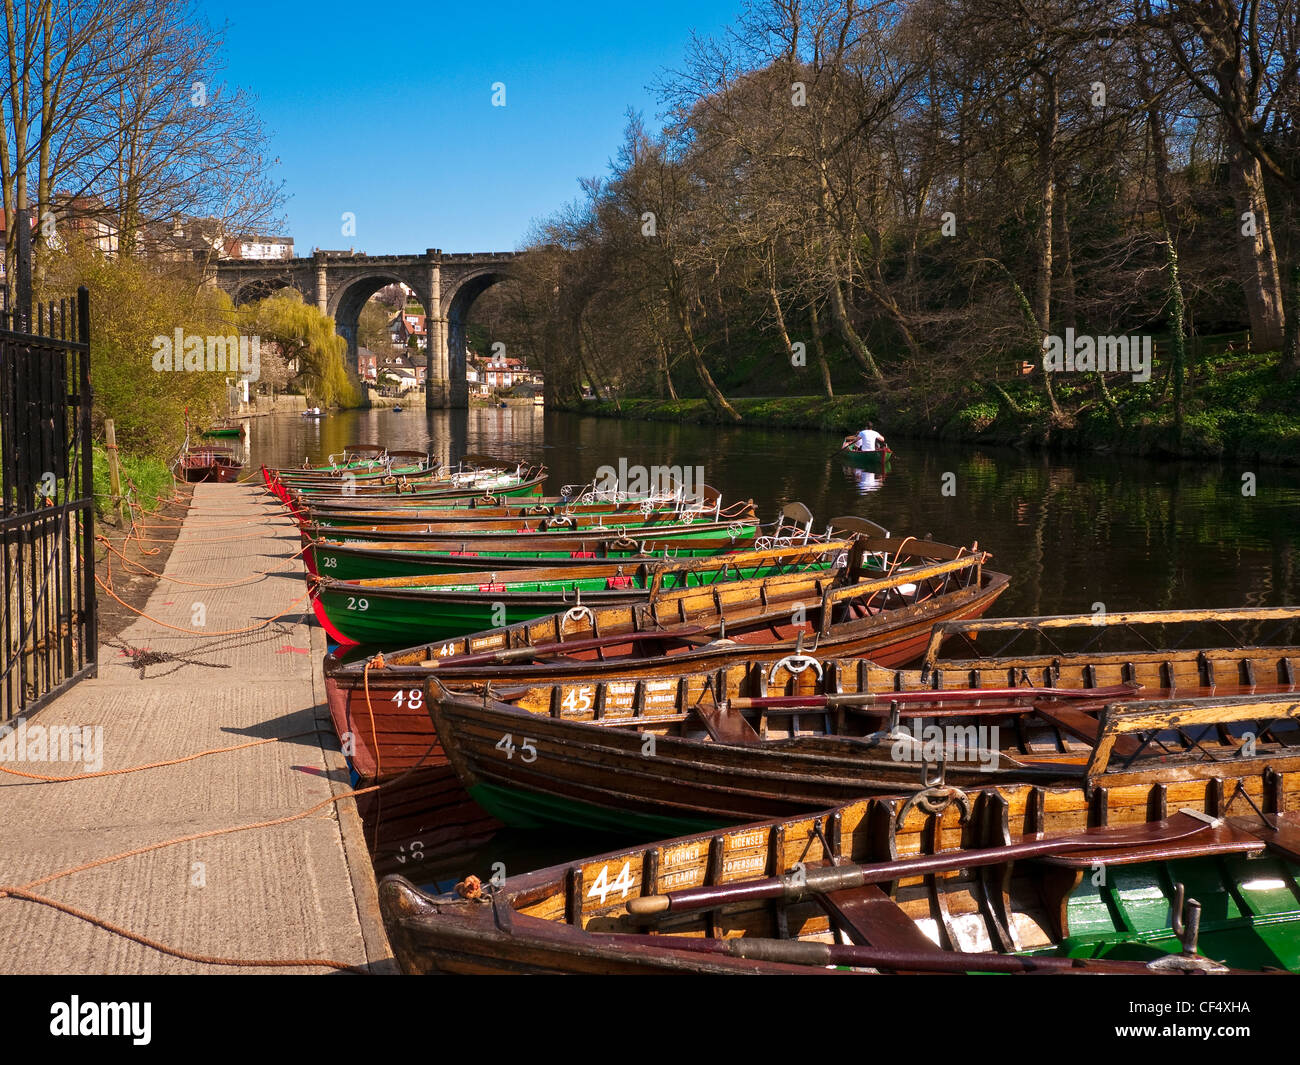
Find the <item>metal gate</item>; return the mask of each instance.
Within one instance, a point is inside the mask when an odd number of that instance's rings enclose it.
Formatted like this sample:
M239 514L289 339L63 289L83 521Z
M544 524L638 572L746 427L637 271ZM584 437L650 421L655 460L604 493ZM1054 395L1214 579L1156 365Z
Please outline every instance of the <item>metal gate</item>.
M94 560L93 460L89 367L89 294L83 286L74 299L35 304L34 322L10 308L7 289L0 312L0 564L4 597L0 633L3 671L0 675L0 723L33 711L77 681L97 671L97 635Z

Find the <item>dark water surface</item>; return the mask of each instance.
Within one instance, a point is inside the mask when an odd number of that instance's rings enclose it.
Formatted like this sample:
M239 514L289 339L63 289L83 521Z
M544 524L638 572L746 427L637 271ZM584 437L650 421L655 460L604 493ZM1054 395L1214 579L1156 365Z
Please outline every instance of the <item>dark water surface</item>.
M1098 602L1107 611L1300 603L1300 471L1249 463L1159 463L1123 456L1053 457L1045 454L926 441L894 440L893 472L883 479L848 468L834 456L840 441L834 434L598 419L522 406L453 412L350 411L314 421L289 414L251 420L250 463L283 466L320 461L356 441L430 450L448 462L470 452L541 461L549 467L548 495L563 485L589 482L600 465L702 466L704 481L722 490L724 503L752 497L763 521L772 521L783 504L797 500L807 504L820 523L846 513L867 517L897 534L927 535L950 544L978 543L993 554L993 568L1011 574L1012 584L992 610L1002 616L1092 612ZM510 831L475 855L467 855L461 869L485 876L492 861L504 861L512 873L605 850L609 841Z

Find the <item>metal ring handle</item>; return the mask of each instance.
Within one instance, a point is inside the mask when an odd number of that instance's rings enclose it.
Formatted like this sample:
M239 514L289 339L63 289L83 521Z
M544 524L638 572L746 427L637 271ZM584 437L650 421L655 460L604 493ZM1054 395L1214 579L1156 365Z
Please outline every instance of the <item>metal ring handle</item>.
M821 664L814 656L800 654L786 656L774 663L769 672L768 683L772 684L778 670L783 667L792 674L798 675L810 668L814 668L820 681L823 677L823 669Z

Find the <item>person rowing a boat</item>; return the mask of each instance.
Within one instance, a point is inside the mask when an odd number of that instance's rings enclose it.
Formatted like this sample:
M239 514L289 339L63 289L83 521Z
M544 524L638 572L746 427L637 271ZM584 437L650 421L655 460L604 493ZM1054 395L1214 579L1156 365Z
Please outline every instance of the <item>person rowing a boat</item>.
M867 423L866 427L854 436L846 437L844 443L845 447L855 444L858 451L873 451L885 448L885 440L882 434L874 430L872 423Z

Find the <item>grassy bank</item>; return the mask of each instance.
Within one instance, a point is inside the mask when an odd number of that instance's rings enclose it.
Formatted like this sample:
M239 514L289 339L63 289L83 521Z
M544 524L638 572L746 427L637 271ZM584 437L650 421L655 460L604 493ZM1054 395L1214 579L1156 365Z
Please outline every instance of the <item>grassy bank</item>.
M133 483L135 488L133 499L147 511L153 511L160 505L159 500L171 500L174 494L174 484L171 471L166 464L156 459L135 457L120 453L119 464L122 491L125 495ZM112 506L108 454L104 448L95 447L93 461L93 475L96 515L101 520L108 514L116 521L116 510Z
M1234 458L1300 466L1300 380L1279 381L1276 354L1224 356L1205 361L1195 368L1186 391L1181 432L1177 428L1172 396L1159 382L1112 384L1108 397L1098 388L1095 377L1057 376L1056 391L1065 416L1052 415L1037 379L969 387L955 396L916 395L905 392L842 395L829 400L823 396L739 397L729 400L747 426L818 430L843 436L871 422L887 436L921 437L1067 451L1092 451L1200 459ZM617 407L611 400L561 408L599 416L707 424L719 421L703 399L665 400L624 398Z

